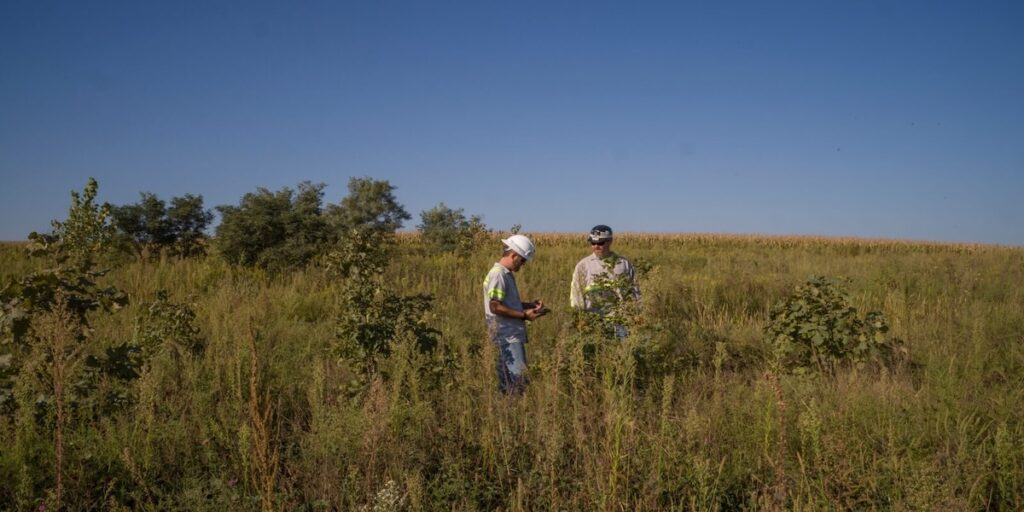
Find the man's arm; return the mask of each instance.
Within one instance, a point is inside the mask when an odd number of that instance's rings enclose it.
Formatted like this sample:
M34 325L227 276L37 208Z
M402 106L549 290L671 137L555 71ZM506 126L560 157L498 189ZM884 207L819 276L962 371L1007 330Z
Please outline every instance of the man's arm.
M528 309L524 311L520 311L509 307L503 303L495 299L491 299L489 305L491 312L497 315L513 319L530 320L534 320L539 317L538 310L534 309Z
M582 275L582 269L580 264L577 264L574 270L570 288L570 305L574 308L581 308L585 307L583 294L584 278Z

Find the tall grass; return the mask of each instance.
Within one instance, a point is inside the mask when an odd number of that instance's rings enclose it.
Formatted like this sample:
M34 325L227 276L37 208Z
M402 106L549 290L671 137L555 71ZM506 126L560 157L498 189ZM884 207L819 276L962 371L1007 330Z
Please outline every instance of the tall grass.
M497 392L494 347L484 340L480 281L501 250L496 239L467 255L433 254L415 235L402 236L386 281L404 293L431 293L436 299L429 322L444 333L433 356L421 354L402 335L393 341L393 353L371 378L361 382L353 367L336 355L336 320L344 305L336 283L315 268L280 276L226 266L217 259L128 262L103 278L131 296L129 308L93 320L93 352L134 338L158 289L193 309L206 345L202 354L154 354L130 388L130 405L99 415L35 401L28 375L19 376L17 415L0 419L0 509L22 510L57 501L74 510L620 510L1021 509L1024 502L1024 248L873 240L702 235L619 235L613 249L652 268L641 282L647 329L622 343L586 350L567 308L571 269L590 250L577 235L537 234L538 256L516 276L524 299L543 299L554 311L529 327L530 384L522 397L506 397ZM843 278L856 308L882 311L910 351L910 365L883 371L848 369L831 376L772 372L762 333L769 307L812 274ZM35 268L11 245L0 247L4 277L20 276Z

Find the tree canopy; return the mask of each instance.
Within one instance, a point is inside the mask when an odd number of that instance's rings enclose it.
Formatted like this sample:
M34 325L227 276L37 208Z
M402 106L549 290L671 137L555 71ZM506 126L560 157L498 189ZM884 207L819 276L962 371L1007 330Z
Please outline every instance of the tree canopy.
M142 191L140 200L136 203L111 208L113 225L121 242L130 246L140 257L148 252L166 250L181 256L191 256L200 254L204 251L202 241L206 238L205 230L213 218L212 212L203 209L203 197L190 194L172 198L170 207L154 194Z

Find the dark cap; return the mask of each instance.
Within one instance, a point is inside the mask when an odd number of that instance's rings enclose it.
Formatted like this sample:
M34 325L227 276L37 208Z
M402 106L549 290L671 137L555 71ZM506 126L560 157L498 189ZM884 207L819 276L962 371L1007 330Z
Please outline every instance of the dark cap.
M613 233L611 228L606 225L597 225L592 228L588 236L588 242L600 242L610 240L613 238Z

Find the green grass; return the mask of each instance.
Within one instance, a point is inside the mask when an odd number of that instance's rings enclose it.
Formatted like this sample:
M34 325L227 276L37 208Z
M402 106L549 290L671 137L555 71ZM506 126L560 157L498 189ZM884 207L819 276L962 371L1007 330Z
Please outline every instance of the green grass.
M584 354L567 308L572 266L589 251L578 235L537 235L538 255L516 276L524 299L542 298L554 311L530 327L531 386L521 399L500 396L494 374L494 348L485 342L480 282L501 249L496 242L465 256L431 253L412 235L402 237L386 282L405 293L429 292L436 298L429 322L443 333L434 358L416 353L402 338L378 376L353 389L353 368L336 356L335 320L342 310L340 286L317 268L271 278L258 271L231 268L215 258L125 263L103 279L131 296L128 308L94 318L93 350L132 339L158 289L192 308L207 349L198 357L159 353L128 389L132 405L102 414L77 414L65 432L64 502L69 510L342 510L402 508L412 510L819 510L824 509L949 510L1018 510L1024 502L1024 248L878 241L695 235L622 235L614 242L617 253L652 265L641 286L648 329L643 338ZM763 331L769 307L813 274L844 278L853 303L860 311L881 310L909 350L912 363L887 371L843 370L835 377L769 373ZM38 421L23 410L0 422L0 509L25 510L54 499L53 411L44 407ZM0 277L5 281L37 268L16 245L0 245ZM31 379L21 376L22 403L30 403ZM632 350L642 348L651 360L636 368Z

